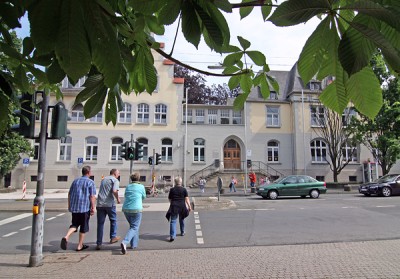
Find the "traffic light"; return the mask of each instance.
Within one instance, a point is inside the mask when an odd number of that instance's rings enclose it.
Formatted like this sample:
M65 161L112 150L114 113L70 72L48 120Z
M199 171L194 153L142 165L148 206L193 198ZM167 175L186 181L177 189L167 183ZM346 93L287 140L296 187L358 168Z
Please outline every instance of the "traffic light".
M51 131L51 139L57 139L64 138L70 133L68 129L67 128L68 115L68 111L65 107L65 106L61 101L54 106L52 114Z
M35 99L36 94L22 93L20 100L20 104L21 106L20 111L16 112L19 116L19 124L13 125L11 130L13 130L26 138L34 139L35 129L36 107L36 97Z
M142 158L143 158L143 144L136 141L135 144L135 158L133 159L138 160Z
M133 146L129 146L131 147L128 147L127 158L127 160L135 160L135 148Z
M156 160L155 164L157 165L161 163L161 154L157 153L155 154L156 156Z
M127 141L121 144L121 158L126 159L124 160L129 160L128 150L129 150L130 143L131 142Z
M148 159L148 164L151 165L153 164L153 158L151 155Z

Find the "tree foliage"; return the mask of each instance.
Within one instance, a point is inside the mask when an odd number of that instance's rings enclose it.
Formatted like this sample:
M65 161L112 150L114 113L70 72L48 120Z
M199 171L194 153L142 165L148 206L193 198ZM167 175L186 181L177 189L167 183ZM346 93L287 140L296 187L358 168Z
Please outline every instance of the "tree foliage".
M222 105L226 104L228 98L233 98L237 96L239 92L239 88L238 87L231 90L229 88L226 84L222 85L217 85L207 86L205 76L196 72L179 65L175 65L174 72L174 77L180 77L185 79L184 84L184 89L188 91L188 103L195 104Z
M344 113L338 113L328 108L324 108L324 117L317 119L319 127L312 128L316 133L327 145L328 163L333 175L334 182L338 182L338 176L345 167L352 161L353 155L357 153L357 143L354 137L353 131L347 128L348 124L352 122L351 118L350 110L346 109Z
M211 50L225 55L223 75L231 76L228 84L231 90L239 86L243 92L235 102L235 107L242 107L253 86L260 86L262 96L267 97L271 86L277 92L277 83L268 75L269 69L264 53L251 49L251 42L239 35L239 46L231 46L229 26L224 15L238 8L243 19L257 9L261 9L261 21L271 21L275 26L282 27L302 24L315 17L320 18L320 23L307 41L299 58L298 67L302 79L305 83L315 76L319 79L334 75L335 81L326 88L320 98L324 105L340 114L351 101L360 112L371 118L376 116L382 103L382 97L378 79L374 75L369 64L372 55L378 48L382 53L386 63L394 73L400 73L400 1L393 0L289 0L278 3L272 0L247 0L234 4L226 0L98 0L93 1L71 0L5 0L0 3L0 33L4 40L0 45L0 51L5 53L14 66L10 75L1 70L0 79L1 97L0 112L13 100L5 90L7 86L3 80L22 91L32 91L38 88L50 88L60 97L60 90L50 86L59 83L66 75L73 84L82 76L88 76L85 88L76 98L76 102L85 102L84 114L86 118L93 117L105 106L105 122L115 124L117 114L122 108L121 94L152 93L158 83L152 50L179 64L185 65L174 58L173 51L169 54L162 51L152 35L164 35L164 26L179 20L178 27L188 42L197 47L202 38ZM18 51L13 44L8 29L20 27L19 19L27 13L30 24L30 37L24 38L22 52ZM249 63L259 66L263 70L255 72ZM263 30L258 30L261 36L268 36ZM0 133L7 126L1 122ZM201 73L212 74L200 70L196 70ZM189 65L184 66L195 69Z
M367 147L372 154L375 160L381 167L383 175L388 174L393 166L400 157L400 84L398 78L394 77L388 69L381 54L378 54L372 58L371 64L375 74L382 84L383 104L375 119L371 119L361 113L359 118L352 122L352 128L356 134L358 139Z

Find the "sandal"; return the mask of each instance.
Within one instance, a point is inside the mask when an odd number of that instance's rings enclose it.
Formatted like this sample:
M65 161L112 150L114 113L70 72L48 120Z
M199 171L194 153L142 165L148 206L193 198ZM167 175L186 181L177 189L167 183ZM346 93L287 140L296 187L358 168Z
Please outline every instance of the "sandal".
M62 248L60 249L66 250L67 248L67 243L68 243L65 237L63 237L61 241L60 247Z
M81 249L76 249L77 252L78 250L78 252L86 249L90 247L87 245L83 245Z

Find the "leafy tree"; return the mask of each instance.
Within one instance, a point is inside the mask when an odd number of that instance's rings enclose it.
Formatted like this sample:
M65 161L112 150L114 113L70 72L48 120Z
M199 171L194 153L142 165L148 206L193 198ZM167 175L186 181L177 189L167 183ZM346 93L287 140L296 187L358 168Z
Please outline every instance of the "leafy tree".
M5 0L0 3L0 32L5 42L0 44L0 51L5 53L14 66L12 80L13 85L23 91L30 91L59 83L66 75L74 84L81 76L89 75L84 89L76 98L77 103L85 102L84 113L86 118L92 117L105 107L105 122L116 124L118 110L122 109L122 94L153 92L157 84L157 76L151 49L176 63L205 74L212 74L194 68L175 59L173 51L169 54L164 52L151 34L164 35L164 26L179 20L178 25L187 41L197 47L202 38L211 50L225 54L223 75L231 76L228 85L232 89L240 85L243 93L235 99L235 107L242 107L253 86L260 86L262 95L268 98L270 86L278 91L278 85L268 73L269 69L264 53L251 49L251 42L239 36L239 46L230 45L230 30L224 14L239 9L241 18L245 18L256 8L262 11L261 21L269 21L279 27L302 24L315 17L320 18L320 23L307 41L299 58L298 67L302 80L306 82L315 76L321 80L327 76L335 76L335 81L326 88L320 97L322 103L340 114L351 101L360 112L372 118L378 113L382 103L380 85L369 64L372 54L380 49L387 65L396 73L400 73L400 2L396 0L291 0L279 2L271 0L244 0L240 3L231 3L227 0L100 0L96 1L64 0ZM24 39L22 52L17 51L10 38L9 29L20 27L19 19L27 13L30 24L30 37ZM5 93L1 92L0 112L7 106ZM255 72L248 63L253 63L262 68L262 72ZM0 132L7 126L1 123ZM61 94L54 86L54 93ZM28 73L32 74L32 79L28 79Z
M375 74L382 84L383 105L375 118L371 119L361 113L359 118L352 122L352 128L356 134L358 139L367 147L372 154L375 160L381 167L383 175L388 174L393 166L400 157L400 84L398 78L392 75L385 64L382 55L378 54L372 58L371 64Z
M222 85L217 85L213 84L211 87L206 84L206 80L203 75L195 72L179 65L175 65L174 77L181 77L185 79L184 84L184 88L189 91L188 98L188 102L194 104L208 104L221 105L226 104L228 98L232 98L237 96L239 92L239 86L230 91L229 87L226 84Z
M328 108L324 108L324 117L318 118L315 119L319 127L314 127L313 130L327 145L328 164L333 174L334 182L338 182L338 176L345 167L351 162L353 157L357 152L357 142L352 130L348 129L347 128L352 121L352 116L349 109L346 109L344 113L340 114Z

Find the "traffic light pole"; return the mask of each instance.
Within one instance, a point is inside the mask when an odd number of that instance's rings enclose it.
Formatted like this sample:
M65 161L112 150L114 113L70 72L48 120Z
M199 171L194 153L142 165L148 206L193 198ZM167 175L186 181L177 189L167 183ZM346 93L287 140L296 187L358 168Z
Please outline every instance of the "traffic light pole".
M155 171L156 158L155 149L153 149L153 156L151 172L152 186L153 198L156 194L155 193L156 188L155 185L155 173L154 169Z
M130 160L130 165L129 180L128 178L129 182L130 183L132 182L130 178L132 173L133 173L133 160ZM131 134L131 138L130 145L131 147L134 146L134 136L135 135Z
M41 127L39 137L39 152L38 165L37 180L36 195L33 202L33 216L32 225L31 248L31 252L29 262L29 267L35 267L40 265L43 258L42 252L43 248L44 218L45 206L45 202L43 194L44 192L44 175L45 171L46 151L47 139L48 121L48 117L49 95L44 92L42 94L41 121Z

